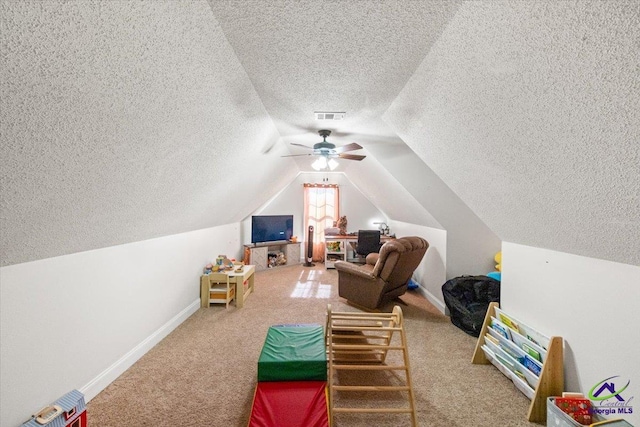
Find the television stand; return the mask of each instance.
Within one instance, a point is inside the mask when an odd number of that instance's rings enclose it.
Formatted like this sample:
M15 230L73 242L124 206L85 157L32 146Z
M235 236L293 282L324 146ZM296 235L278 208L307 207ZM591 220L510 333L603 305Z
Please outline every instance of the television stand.
M256 244L244 245L244 263L254 265L257 272L271 268L269 260L269 253L283 254L285 262L274 267L296 265L301 263L301 257L300 242L293 243L286 241L279 241L275 242L267 242L263 244Z

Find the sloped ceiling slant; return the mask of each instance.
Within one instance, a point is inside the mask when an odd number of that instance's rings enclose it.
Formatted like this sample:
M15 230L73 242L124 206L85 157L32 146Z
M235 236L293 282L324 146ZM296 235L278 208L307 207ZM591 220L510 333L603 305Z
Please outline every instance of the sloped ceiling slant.
M262 151L280 137L245 72L212 15L207 2L75 2L51 1L43 2L1 2L3 56L1 81L2 181L2 266L237 222L298 172L293 161L281 158L277 149L267 156ZM230 198L247 212L228 208ZM273 188L263 182L264 176L271 176ZM245 186L238 192L242 181L263 185Z
M502 240L640 266L640 113L637 107L640 102L640 48L640 2L530 2L508 1L504 2L465 2L449 25L385 115L399 135L477 214Z

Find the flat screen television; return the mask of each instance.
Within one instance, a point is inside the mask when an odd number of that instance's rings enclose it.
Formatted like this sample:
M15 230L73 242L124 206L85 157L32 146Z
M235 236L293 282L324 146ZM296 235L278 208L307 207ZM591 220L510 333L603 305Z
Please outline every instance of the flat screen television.
M283 241L289 240L293 234L293 215L263 215L259 216L252 216L251 227L251 242L255 244L268 242Z

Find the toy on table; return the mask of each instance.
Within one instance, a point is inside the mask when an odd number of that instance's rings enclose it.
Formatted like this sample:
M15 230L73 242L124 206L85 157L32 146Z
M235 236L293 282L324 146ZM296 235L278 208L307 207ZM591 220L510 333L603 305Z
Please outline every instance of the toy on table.
M220 272L232 270L235 272L242 272L243 262L237 262L234 258L230 259L225 255L219 255L214 262L206 264L203 270L203 274L209 274L213 272Z
M336 222L335 226L337 226L338 227L340 231L340 235L347 235L347 218L346 216L342 216Z

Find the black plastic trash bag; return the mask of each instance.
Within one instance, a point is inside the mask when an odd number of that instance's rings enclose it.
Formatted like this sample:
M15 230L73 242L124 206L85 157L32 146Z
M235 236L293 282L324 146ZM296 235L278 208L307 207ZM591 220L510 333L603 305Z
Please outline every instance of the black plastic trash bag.
M500 302L500 282L492 278L485 276L461 276L449 280L442 286L442 290L445 303L450 312L451 320L453 324L472 336L478 337L490 302Z

